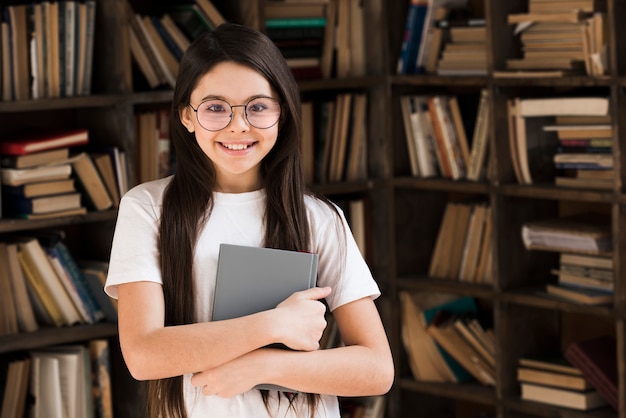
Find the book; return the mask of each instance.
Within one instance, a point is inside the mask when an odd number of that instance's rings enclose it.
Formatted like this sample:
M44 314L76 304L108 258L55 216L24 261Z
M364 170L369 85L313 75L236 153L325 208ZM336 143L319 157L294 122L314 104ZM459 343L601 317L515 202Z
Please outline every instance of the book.
M568 389L581 391L588 390L592 387L587 380L581 375L573 375L569 374L523 367L518 367L517 372L517 377L518 381Z
M10 216L16 216L20 217L25 215L36 214L44 214L73 209L77 209L81 207L81 197L80 193L66 193L60 194L28 198L15 196L9 199L3 199L3 212Z
M551 371L557 373L579 376L582 376L582 371L578 368L570 363L561 353L550 353L548 354L544 354L533 356L524 357L520 358L519 363L520 367L537 369L547 371Z
M576 391L539 385L528 383L521 383L521 399L538 402L579 410L588 410L600 407L607 404L597 391L593 390L585 391Z
M71 163L74 173L80 187L84 191L83 195L86 199L88 204L97 211L109 209L113 206L113 202L101 177L91 157L88 153L83 152L72 158Z
M19 262L17 244L13 243L6 243L7 255L7 264L9 272L9 279L12 284L12 295L15 301L16 311L19 330L22 332L29 332L36 331L39 327L28 291L27 283Z
M91 391L93 398L94 418L113 418L112 380L111 374L112 368L110 357L110 350L108 340L104 339L97 339L89 341L88 346L91 369L93 377L91 381Z
M60 148L87 144L89 140L89 134L87 129L72 129L66 130L35 132L18 136L19 137L3 139L0 143L0 154L4 155L20 155Z
M120 197L119 190L115 174L115 168L110 154L103 153L99 154L93 153L91 156L111 198L114 207L119 206Z
M40 165L61 162L67 160L69 156L69 147L65 147L56 149L19 155L5 155L1 157L0 162L1 166L7 168L15 168L17 169L28 168Z
M546 287L546 293L550 295L585 305L600 305L613 303L614 296L613 293L603 290L599 290L577 286L573 286L564 284L548 284Z
M215 6L210 0L195 0L197 4L206 15L214 27L216 27L226 22L226 20L219 10Z
M26 410L27 403L27 399L30 377L31 360L27 357L19 356L9 359L8 364L7 371L5 376L0 375L0 378L5 377L4 385L3 395L1 404L0 417L5 418L23 417Z
M601 336L589 339L572 343L566 349L564 354L568 361L580 369L585 377L590 383L599 393L602 398L616 410L619 408L618 393L617 362L616 341L614 337L610 336Z
M76 191L74 179L70 178L66 179L28 183L18 186L14 186L2 185L2 193L8 198L16 197L29 198L52 195L67 193L71 193Z
M30 183L65 179L69 178L72 172L72 166L68 163L63 163L63 164L39 166L30 168L18 169L5 168L1 169L1 177L3 185L16 186L21 186Z
M304 290L315 286L317 280L318 254L285 250L224 244L220 245L212 317L212 321L217 321L239 317L274 308L281 302L295 292ZM292 390L274 385L262 385L258 388L288 391ZM240 260L247 260L243 264Z
M586 219L579 217L565 217L553 219L531 221L524 223L521 230L523 242L526 248L532 250L541 250L598 255L611 253L612 247L611 233L607 219L593 218Z
M575 265L587 268L614 269L613 259L609 257L603 257L591 255L574 254L566 253L561 253L559 257L560 264L563 265L564 264Z
M609 99L605 97L561 97L555 98L528 98L519 100L519 109L521 117L550 116L564 115L571 116L597 116L608 115L609 109Z
M64 418L62 389L61 380L60 362L58 358L49 355L44 351L31 351L32 367L31 380L29 390L31 397L36 400L31 408L31 416L37 418Z
M79 262L80 269L86 284L90 292L104 316L104 320L112 323L116 323L118 319L117 309L115 300L110 298L104 291L104 287L106 279L106 271L101 268L97 268L93 266L87 267Z
M58 271L59 275L63 274L67 275L70 286L74 288L78 297L76 304L84 306L83 310L86 311L86 322L90 323L94 323L103 319L105 315L93 294L79 266L68 248L64 242L60 240L52 239L57 242L51 243L44 248L54 262L57 262L60 268Z
M12 285L8 263L8 259L9 255L7 250L7 246L5 242L0 242L0 328L0 335L16 334L18 331L18 318L15 299L13 298Z

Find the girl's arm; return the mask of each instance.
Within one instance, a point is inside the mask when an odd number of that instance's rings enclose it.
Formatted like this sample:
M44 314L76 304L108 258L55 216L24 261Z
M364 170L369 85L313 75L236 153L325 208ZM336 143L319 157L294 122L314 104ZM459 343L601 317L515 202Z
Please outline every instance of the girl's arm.
M315 350L326 323L324 318L325 306L317 299L324 299L330 292L330 288L315 288L295 293L277 308L240 318L230 320L164 327L164 299L161 285L153 282L135 282L120 285L118 293L118 321L120 342L125 361L132 375L138 380L159 379L215 368L254 350L272 343L282 343L297 350Z
M366 396L386 393L391 387L394 377L393 361L387 338L375 305L371 298L366 297L339 307L333 313L341 334L345 346L333 349L310 351L295 351L275 349L261 349L247 354L217 368L203 371L194 375L192 382L195 386L202 387L204 394L230 397L246 391L258 384L265 383L276 384L303 392L349 396Z

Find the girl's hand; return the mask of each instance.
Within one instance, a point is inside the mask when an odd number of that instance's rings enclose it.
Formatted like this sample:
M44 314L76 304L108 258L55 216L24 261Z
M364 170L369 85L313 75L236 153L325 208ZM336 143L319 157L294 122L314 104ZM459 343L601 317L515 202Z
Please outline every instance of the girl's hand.
M205 370L201 372L194 373L191 378L191 382L193 386L201 388L204 396L218 396L224 398L229 398L248 391L259 384L258 380L263 371L259 369L263 365L262 358L262 350L256 350L213 369Z
M326 326L325 314L326 308L324 304L318 300L328 297L331 291L330 287L317 287L294 293L278 305L275 310L277 315L274 323L279 336L278 342L282 343L293 350L308 351L318 350L319 346L319 341Z

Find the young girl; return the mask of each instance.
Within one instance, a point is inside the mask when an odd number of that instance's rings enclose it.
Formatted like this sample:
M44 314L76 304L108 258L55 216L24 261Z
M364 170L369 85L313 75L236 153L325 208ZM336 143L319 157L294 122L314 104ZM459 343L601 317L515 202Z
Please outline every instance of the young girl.
M135 379L151 381L148 402L151 418L260 417L340 417L337 396L361 396L387 393L395 376L388 341L373 300L380 292L356 245L341 211L329 202L306 191L301 166L300 144L301 130L299 90L279 50L265 35L241 25L225 24L195 40L182 58L173 99L171 135L177 158L176 175L137 186L122 198L113 243L106 292L118 300L120 342L127 366ZM274 309L231 320L211 321L219 244L223 243L313 252L319 254L318 282L315 288L293 294ZM319 351L319 340L326 325L324 300L333 313L345 346ZM297 394L253 389L262 382L292 388ZM282 343L291 349L268 348L272 343Z

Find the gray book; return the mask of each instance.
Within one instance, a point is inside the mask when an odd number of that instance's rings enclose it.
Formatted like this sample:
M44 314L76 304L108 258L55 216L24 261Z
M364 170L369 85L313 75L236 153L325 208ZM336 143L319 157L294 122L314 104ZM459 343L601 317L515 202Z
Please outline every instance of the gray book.
M226 244L221 244L219 254L213 310L213 321L236 318L275 308L281 302L295 292L308 289L316 285L319 255L303 252ZM293 390L273 385L258 385L256 389L280 390L293 392Z

